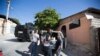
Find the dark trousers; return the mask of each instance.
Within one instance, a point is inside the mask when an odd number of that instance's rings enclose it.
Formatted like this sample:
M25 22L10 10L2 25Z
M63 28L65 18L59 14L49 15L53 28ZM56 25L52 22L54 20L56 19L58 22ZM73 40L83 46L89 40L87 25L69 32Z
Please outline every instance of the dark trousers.
M32 45L31 56L37 56L37 43L33 42L32 41Z
M50 46L44 46L43 50L44 48L44 56L52 56L52 48L51 50Z

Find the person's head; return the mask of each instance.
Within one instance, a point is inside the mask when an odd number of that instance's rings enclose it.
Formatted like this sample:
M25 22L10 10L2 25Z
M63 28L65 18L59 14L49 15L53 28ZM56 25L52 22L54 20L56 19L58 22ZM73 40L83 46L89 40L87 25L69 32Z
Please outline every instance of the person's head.
M34 29L32 32L33 35L34 31Z
M50 32L50 24L48 24L46 28L47 32Z
M32 31L30 31L30 34L32 34Z
M40 34L43 34L43 30L42 31L41 29Z
M54 39L58 39L58 33L53 33L52 36L56 38Z
M34 33L38 33L38 30L36 29L35 28Z
M48 31L46 32L50 32L50 28L45 29Z

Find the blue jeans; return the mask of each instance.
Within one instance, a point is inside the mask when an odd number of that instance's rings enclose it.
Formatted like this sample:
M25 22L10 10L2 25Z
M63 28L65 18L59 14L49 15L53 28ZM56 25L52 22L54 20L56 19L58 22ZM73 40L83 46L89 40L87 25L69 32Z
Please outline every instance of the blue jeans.
M34 42L32 44L31 56L37 56L37 44L38 43Z

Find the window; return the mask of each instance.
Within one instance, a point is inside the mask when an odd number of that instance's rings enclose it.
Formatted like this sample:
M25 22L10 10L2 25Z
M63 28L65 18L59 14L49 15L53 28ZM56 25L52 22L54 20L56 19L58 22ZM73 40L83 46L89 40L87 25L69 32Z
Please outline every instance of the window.
M73 22L69 24L69 29L73 29L79 27L80 25L80 20L76 19L72 21Z

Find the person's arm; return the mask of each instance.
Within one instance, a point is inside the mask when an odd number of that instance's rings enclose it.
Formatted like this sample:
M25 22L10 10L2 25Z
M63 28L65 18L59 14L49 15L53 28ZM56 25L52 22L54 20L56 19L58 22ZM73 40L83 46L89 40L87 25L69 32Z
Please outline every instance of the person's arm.
M58 49L61 49L62 45L61 44L61 40L57 40L59 41L58 48L57 47L56 52L60 50Z
M39 39L37 45L40 45L40 41Z
M58 52L60 48L61 50L61 45L60 45L57 50Z
M38 34L37 45L40 45L40 39Z
M59 49L61 49L61 45L59 45L55 50L56 53L57 51L58 53Z

